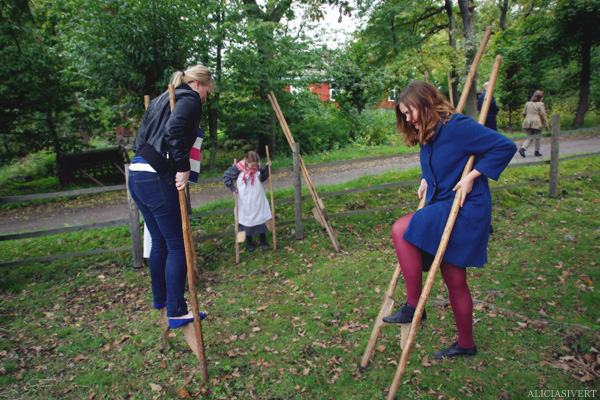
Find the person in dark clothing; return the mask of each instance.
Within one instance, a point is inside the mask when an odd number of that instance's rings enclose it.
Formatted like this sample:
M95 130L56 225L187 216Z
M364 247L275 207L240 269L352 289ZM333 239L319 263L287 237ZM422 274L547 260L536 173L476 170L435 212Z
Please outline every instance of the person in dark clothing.
M487 261L487 245L490 232L492 204L488 178L497 180L516 152L516 146L510 139L478 123L470 117L458 114L441 93L428 83L416 81L410 84L400 94L395 107L398 128L401 132L404 143L409 146L419 144L422 173L420 186L417 192L419 199L426 195L426 207L398 219L392 226L392 239L405 282L408 301L397 311L382 320L389 323L404 323L411 322L422 291L422 272L429 267L423 265L425 260L431 261L438 248L457 190L461 189L460 209L440 269L447 287L458 333L458 341L448 348L434 354L435 358L452 357L461 355L472 356L478 352L473 339L472 318L473 303L467 282L466 267L482 267ZM462 179L462 171L471 155L475 156L473 170ZM422 320L427 319L424 312Z
M485 126L496 131L497 131L497 115L499 111L499 107L497 106L496 101L492 94L492 98L486 118ZM483 91L478 99L478 105L477 107L479 112L481 111L489 82L485 82L483 86Z
M190 174L190 151L194 143L201 133L199 125L203 104L214 88L214 83L209 69L201 65L189 67L185 72L177 71L172 75L171 82L175 88L176 104L171 112L168 91L152 100L143 118L132 147L135 152L129 171L128 188L143 217L151 236L152 245L149 260L154 309L166 308L170 328L178 328L194 320L194 316L188 309L184 296L187 268L178 191L185 190ZM200 319L206 317L205 313L200 313Z

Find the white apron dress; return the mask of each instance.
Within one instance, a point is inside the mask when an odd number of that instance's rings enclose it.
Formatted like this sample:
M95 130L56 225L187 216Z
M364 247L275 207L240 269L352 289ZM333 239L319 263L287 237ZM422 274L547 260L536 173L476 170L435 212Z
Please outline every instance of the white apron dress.
M265 225L263 233L267 231L265 221L272 219L272 215L260 177L260 171L257 171L254 178L254 182L252 185L250 177L244 182L244 173L240 173L237 178L238 200L238 222L241 229L246 231L251 235L259 233L251 229L243 229L256 227L260 225Z

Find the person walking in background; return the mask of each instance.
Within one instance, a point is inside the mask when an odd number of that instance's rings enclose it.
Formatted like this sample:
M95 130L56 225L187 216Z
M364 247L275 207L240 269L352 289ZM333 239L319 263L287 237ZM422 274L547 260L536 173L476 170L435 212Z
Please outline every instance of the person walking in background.
M496 101L492 94L492 97L488 112L486 117L485 126L496 131L497 131L497 115L499 111L499 107L497 106ZM477 108L480 113L481 111L486 93L489 82L485 82L483 86L483 91L478 99L478 104Z
M541 134L543 128L545 125L548 132L550 129L545 110L545 106L543 102L544 92L538 89L533 95L530 101L526 103L523 111L523 115L525 118L522 126L528 136L531 136ZM526 157L525 152L532 143L533 139L528 138L519 150L519 154L523 157ZM535 140L535 149L534 156L538 157L543 155L539 152L541 145L541 138L537 137Z
M458 113L440 92L428 83L418 81L410 83L400 94L395 107L397 127L401 132L403 141L407 146L420 145L420 159L422 171L421 184L417 192L419 199L426 195L426 207L398 219L392 226L392 239L405 282L407 294L407 302L393 314L382 319L388 323L411 323L422 289L422 272L428 270L441 241L443 233L457 190L461 189L460 209L440 269L447 288L458 333L458 340L448 348L435 353L433 357L475 356L477 350L473 337L473 302L467 282L466 267L482 267L487 261L487 246L490 232L492 204L488 178L497 180L516 152L516 145L503 135L478 123L470 117ZM463 169L471 155L475 155L474 168L465 177L461 177ZM422 320L427 319L424 311Z
M214 82L209 69L201 64L187 68L185 72L177 71L172 75L171 82L175 88L176 104L171 112L168 91L152 100L143 118L135 139L133 147L135 154L131 161L128 184L131 195L142 214L151 236L151 248L149 262L154 309L166 308L170 328L178 328L194 320L195 316L188 309L184 296L187 268L178 191L184 190L188 182L190 171L190 151L201 131L199 125L203 104L214 88ZM207 315L201 312L199 316L202 320Z
M255 248L252 236L259 234L260 239L260 244L263 250L268 250L269 246L266 240L266 234L268 228L265 222L272 219L271 210L262 184L269 176L268 168L260 168L260 156L254 151L248 151L244 159L233 165L225 172L222 178L225 185L234 193L238 193L238 223L239 231L246 231L247 249L251 253ZM271 166L268 162L266 167ZM237 188L233 183L235 180Z

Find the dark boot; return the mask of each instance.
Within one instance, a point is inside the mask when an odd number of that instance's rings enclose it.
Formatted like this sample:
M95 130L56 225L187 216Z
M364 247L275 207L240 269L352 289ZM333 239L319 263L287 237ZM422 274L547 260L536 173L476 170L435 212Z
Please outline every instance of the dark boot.
M521 148L518 150L519 154L523 157L526 157L525 152L525 148Z
M535 151L534 154L535 157L541 157L542 155L539 151Z
M263 234L260 234L260 244L262 249L266 251L267 250L269 249L269 246L266 240L266 236L263 232Z
M247 251L252 252L255 250L255 247L251 236L247 236L247 248L246 246Z
M390 323L400 323L398 324L407 323L411 323L415 312L415 308L411 305L409 303L405 303L402 307L395 312L389 316L382 318L383 322ZM421 316L421 322L425 321L427 318L425 309Z
M457 356L474 356L477 354L477 350L476 346L469 348L463 348L458 345L458 343L454 343L448 348L444 350L434 353L434 357L437 359L441 359L445 357L450 358Z

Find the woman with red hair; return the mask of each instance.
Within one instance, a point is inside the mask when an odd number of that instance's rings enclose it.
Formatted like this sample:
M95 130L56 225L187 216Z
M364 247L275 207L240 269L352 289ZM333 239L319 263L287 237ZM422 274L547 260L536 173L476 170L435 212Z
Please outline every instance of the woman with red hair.
M420 144L420 158L422 170L421 184L417 192L419 199L426 195L426 207L402 217L392 225L392 239L406 285L407 302L393 314L383 319L387 323L411 323L422 289L422 272L428 270L439 245L457 190L461 188L460 210L440 268L447 287L458 333L458 341L448 348L433 354L437 358L460 356L474 356L477 352L473 337L472 320L473 304L467 281L466 267L482 267L487 261L486 249L490 232L492 204L488 178L497 180L514 155L517 149L513 142L501 134L478 123L471 118L458 113L440 92L428 83L418 81L410 84L402 91L396 103L397 128L401 131L403 142L409 146ZM475 156L474 169L462 179L462 171L471 155ZM421 321L427 319L424 312Z

